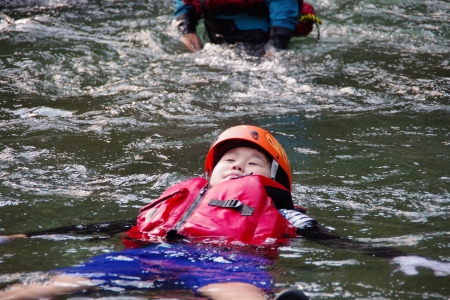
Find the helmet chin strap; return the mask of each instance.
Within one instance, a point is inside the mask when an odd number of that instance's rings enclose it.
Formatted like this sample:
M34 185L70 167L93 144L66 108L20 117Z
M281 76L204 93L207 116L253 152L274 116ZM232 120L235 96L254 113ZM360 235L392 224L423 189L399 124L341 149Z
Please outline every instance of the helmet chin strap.
M271 169L271 174L270 176L274 181L275 179L279 165L277 161L274 159L272 160Z

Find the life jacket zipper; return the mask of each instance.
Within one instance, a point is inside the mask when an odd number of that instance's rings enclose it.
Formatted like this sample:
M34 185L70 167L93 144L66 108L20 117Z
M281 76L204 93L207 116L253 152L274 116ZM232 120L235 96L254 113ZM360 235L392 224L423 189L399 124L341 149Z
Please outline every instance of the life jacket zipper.
M199 192L199 193L194 201L191 205L186 211L183 215L181 219L178 221L173 230L178 231L191 215L198 206L202 199L207 189L206 186Z

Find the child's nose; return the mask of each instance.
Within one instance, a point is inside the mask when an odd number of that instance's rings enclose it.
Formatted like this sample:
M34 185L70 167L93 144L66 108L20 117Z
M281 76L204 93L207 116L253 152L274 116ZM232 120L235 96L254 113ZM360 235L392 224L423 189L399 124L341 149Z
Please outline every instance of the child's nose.
M243 169L241 164L237 163L235 163L232 168L234 169L232 170L237 170L242 171L242 169Z

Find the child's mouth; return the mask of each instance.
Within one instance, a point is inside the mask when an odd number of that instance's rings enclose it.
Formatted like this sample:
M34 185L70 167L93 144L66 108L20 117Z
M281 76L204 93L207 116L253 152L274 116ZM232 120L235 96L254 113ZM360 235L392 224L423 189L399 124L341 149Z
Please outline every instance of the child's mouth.
M245 176L249 176L253 174L253 172L251 172L247 174L232 174L225 177L226 180L235 179L240 178Z

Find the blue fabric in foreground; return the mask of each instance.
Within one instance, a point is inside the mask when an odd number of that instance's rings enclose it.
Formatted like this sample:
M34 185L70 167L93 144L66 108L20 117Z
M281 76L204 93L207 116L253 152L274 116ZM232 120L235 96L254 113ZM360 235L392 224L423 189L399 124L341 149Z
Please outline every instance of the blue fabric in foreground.
M157 289L170 290L189 289L195 291L199 288L208 284L223 282L240 282L253 284L269 292L272 286L272 277L266 269L267 265L271 264L270 260L262 257L234 250L226 250L210 247L181 244L157 244L144 248L127 250L96 256L81 265L54 270L58 272L89 278L101 287L108 290L133 289Z

